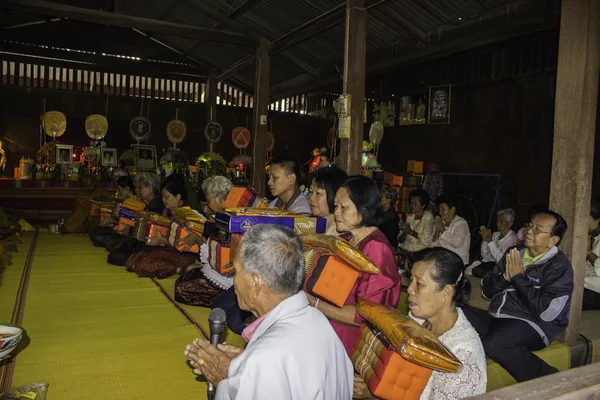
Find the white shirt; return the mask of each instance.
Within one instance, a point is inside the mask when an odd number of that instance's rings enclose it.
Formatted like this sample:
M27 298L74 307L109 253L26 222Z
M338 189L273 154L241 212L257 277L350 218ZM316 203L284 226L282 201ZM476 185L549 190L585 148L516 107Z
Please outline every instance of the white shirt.
M509 248L516 246L517 242L517 236L515 232L511 230L509 230L505 237L501 239L501 232L497 231L492 234L492 239L489 243L484 240L481 245L481 250L482 262L499 262Z
M429 211L425 211L421 219L416 219L413 213L409 214L406 220L412 230L417 233L418 239L411 235L407 234L404 242L399 245L402 249L411 252L415 252L430 247L432 242L433 235L435 231L435 220L433 214Z
M466 220L461 217L456 215L448 227L432 245L434 247L442 247L450 250L459 255L462 259L464 264L467 265L469 261L469 256L470 240L471 240L469 228Z
M457 307L458 317L456 323L452 328L440 336L439 340L463 363L463 367L459 373L449 373L437 371L433 372L419 400L460 399L485 393L487 386L487 370L485 353L479 336L475 330L464 315L463 310ZM421 324L425 321L415 317L410 314L408 315Z
M286 299L273 309L260 324L244 351L231 362L227 379L218 383L216 400L242 399L289 400L352 400L354 369L342 343L331 326L330 322L321 312L309 306L305 293L302 291Z
M598 258L593 265L588 261L586 261L586 265L584 287L595 292L600 293L600 258ZM592 250L594 254L600 256L600 235L594 238L594 241L592 245Z

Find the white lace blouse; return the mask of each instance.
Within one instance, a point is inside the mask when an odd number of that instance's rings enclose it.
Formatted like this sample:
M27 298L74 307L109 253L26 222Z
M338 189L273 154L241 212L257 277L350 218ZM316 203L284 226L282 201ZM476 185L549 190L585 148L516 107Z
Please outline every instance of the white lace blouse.
M437 371L433 372L420 398L421 400L456 399L461 399L485 393L487 385L487 374L486 359L483 347L478 334L466 318L462 310L457 307L458 318L454 326L439 337L440 341L448 347L452 352L463 364L462 370L457 373L446 373ZM420 323L424 321L409 314L414 320Z
M446 229L432 245L434 247L439 246L450 250L458 254L462 259L466 266L469 262L469 251L471 239L470 233L467 221L463 218L457 215L456 215L450 224Z

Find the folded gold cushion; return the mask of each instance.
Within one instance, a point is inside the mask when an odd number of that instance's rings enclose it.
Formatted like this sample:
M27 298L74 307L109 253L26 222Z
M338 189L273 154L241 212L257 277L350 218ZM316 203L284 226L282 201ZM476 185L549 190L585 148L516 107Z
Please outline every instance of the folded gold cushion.
M300 237L303 244L307 246L327 249L332 252L343 261L356 270L360 272L371 274L379 274L379 268L374 264L362 253L345 240L333 235L315 234L302 234Z
M359 299L357 306L357 312L381 332L400 355L405 359L421 366L444 372L458 372L462 368L462 364L443 343L439 341L437 337L409 317L392 308L363 299Z

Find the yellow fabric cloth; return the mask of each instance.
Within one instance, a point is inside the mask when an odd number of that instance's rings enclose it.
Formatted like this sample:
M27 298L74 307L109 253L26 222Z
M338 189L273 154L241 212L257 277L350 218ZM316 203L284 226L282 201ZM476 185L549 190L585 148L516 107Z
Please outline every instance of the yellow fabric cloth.
M80 233L85 232L85 222L89 217L91 204L90 203L92 199L98 199L109 198L110 194L103 188L99 188L91 191L84 190L77 195L74 201L72 214L66 218L63 228L63 233Z
M18 221L18 222L21 226L23 232L31 232L35 231L35 228L29 223L24 219L23 218Z
M194 375L183 354L185 346L200 336L199 332L174 308L151 280L142 278L106 263L106 252L91 245L88 237L83 235L63 236L41 232L35 251L22 324L31 339L17 356L12 385L16 387L35 382L50 382L47 400L94 400L117 399L137 400L160 399L206 399L206 383ZM6 313L4 301L0 301L0 312Z
M529 251L526 247L524 253L523 258L523 262L524 268L526 268L530 265L534 263L544 256L547 252L548 250L536 256L532 257L529 255Z

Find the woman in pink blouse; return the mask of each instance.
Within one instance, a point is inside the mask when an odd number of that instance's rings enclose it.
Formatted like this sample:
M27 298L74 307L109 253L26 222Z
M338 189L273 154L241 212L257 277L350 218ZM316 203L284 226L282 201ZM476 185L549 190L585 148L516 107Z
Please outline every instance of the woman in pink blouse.
M369 178L362 176L352 176L345 180L336 193L335 202L335 220L337 232L345 232L339 236L347 240L380 268L380 273L376 275L362 274L355 284L343 307L339 308L325 302L317 302L315 297L307 294L310 305L315 306L329 318L334 329L342 341L349 355L357 337L362 319L356 311L355 305L359 298L366 299L392 307L396 306L401 290L401 281L392 249L384 234L376 227L382 215L380 204L380 193L375 183Z

